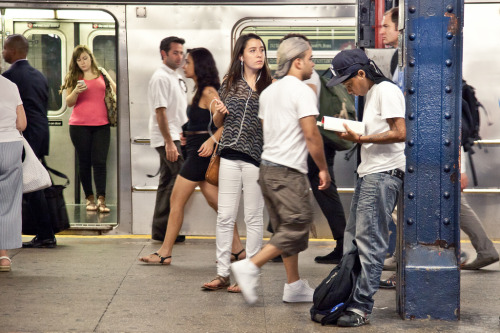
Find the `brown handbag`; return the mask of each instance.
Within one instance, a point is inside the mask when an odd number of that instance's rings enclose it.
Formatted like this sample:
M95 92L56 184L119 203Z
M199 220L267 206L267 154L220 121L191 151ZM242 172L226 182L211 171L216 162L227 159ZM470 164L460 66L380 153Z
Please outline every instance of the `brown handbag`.
M114 127L117 126L117 104L116 95L114 91L113 91L109 82L109 79L104 73L101 68L101 70L105 83L105 96L104 100L106 107L108 115L108 120L110 124L110 126Z
M205 179L208 183L214 185L214 186L218 186L219 175L220 159L220 155L217 154L218 144L218 142L211 157L211 159L206 172Z

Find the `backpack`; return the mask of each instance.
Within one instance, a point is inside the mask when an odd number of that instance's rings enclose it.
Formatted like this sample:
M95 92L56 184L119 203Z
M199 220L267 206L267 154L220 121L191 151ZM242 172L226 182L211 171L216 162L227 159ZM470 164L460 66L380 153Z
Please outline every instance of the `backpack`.
M321 323L322 325L335 324L345 310L352 299L359 274L360 274L361 266L357 248L343 256L340 262L317 287L314 292L313 299L313 305L310 310L311 318L313 321Z
M475 89L471 86L467 84L465 80L462 80L462 128L461 126L462 143L465 152L468 152L474 144L474 141L481 139L479 133L480 124L480 120L479 107L482 107L482 105L477 99L475 95Z
M356 111L353 96L349 94L344 86L340 84L332 87L327 86L329 79L324 74L320 76L321 86L319 100L319 115L318 120L321 121L324 116L334 117L352 120L356 120ZM320 132L323 136L324 144L338 151L347 150L353 146L353 142L342 139L334 132L323 129L323 127L318 127Z
M462 144L464 151L468 153L474 187L478 185L478 183L474 165L472 158L472 154L474 154L472 147L475 141L481 139L479 134L480 122L480 115L479 108L482 108L485 112L488 125L492 125L488 112L484 107L477 99L475 93L475 89L471 86L467 84L465 80L462 80L462 111L461 134Z

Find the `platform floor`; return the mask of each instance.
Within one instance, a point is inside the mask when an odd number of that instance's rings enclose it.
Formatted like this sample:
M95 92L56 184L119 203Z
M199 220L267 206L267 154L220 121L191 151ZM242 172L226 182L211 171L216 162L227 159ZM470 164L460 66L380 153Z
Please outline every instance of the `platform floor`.
M189 239L174 248L174 259L171 266L151 266L138 262L138 257L155 251L159 246L159 242L152 242L145 237L129 236L103 236L93 237L59 236L57 249L19 249L9 252L13 260L12 272L0 273L0 332L253 332L439 332L500 332L500 268L498 263L479 271L463 271L461 277L461 320L456 322L429 320L401 320L396 311L395 290L380 290L375 297L375 308L369 325L358 328L323 327L309 319L310 304L286 304L281 301L285 274L281 263L268 263L263 267L258 303L254 306L247 306L241 295L223 291L207 292L201 291L200 286L215 276L215 241L211 239ZM331 252L334 241L311 241L309 249L300 256L301 275L315 287L327 274L332 267L314 263L313 257ZM474 252L469 243L463 243L463 249L470 253ZM384 272L382 277L388 277L392 272ZM499 249L500 243L494 244Z

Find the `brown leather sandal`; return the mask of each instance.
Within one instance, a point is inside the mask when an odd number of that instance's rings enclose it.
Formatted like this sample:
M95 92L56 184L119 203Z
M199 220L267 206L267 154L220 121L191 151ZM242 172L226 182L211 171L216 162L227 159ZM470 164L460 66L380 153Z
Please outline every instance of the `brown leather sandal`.
M204 284L201 288L204 290L212 291L217 290L224 289L230 286L230 278L229 276L225 277L220 276L216 276L216 278L215 278L208 283L210 283L217 280L220 282L217 286L211 286L207 283Z
M236 283L232 285L227 288L227 291L231 293L241 293L241 289L238 284L239 283Z

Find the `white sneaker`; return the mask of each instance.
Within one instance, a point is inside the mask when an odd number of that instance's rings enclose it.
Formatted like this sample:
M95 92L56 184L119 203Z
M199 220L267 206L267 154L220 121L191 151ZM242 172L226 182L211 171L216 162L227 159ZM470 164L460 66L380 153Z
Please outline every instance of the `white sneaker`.
M285 283L284 288L283 298L283 302L313 302L314 289L309 286L307 280L299 280L290 284Z
M258 297L257 292L258 280L260 269L252 262L248 259L244 259L233 263L230 267L234 275L234 277L240 288L244 298L248 304L253 304L257 301Z

